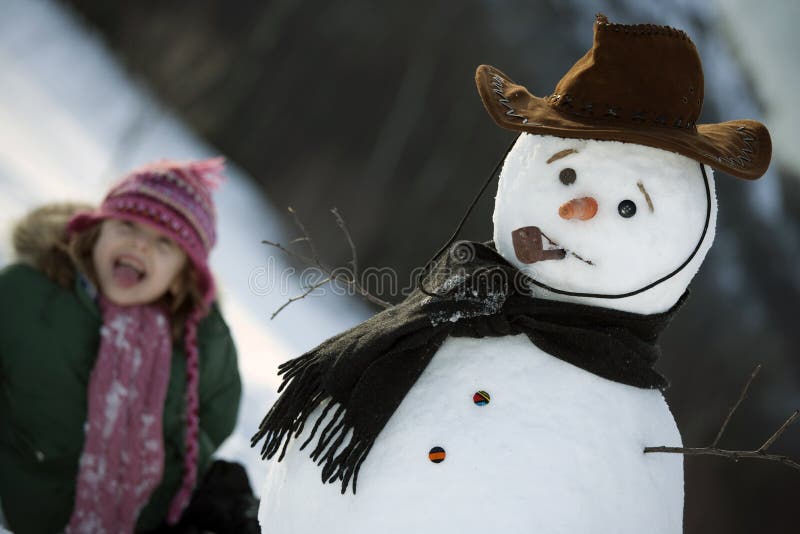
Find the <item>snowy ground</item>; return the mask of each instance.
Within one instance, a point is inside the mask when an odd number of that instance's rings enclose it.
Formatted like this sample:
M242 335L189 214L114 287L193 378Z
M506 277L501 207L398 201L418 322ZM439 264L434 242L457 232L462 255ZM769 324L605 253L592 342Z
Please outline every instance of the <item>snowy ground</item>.
M0 23L0 253L0 266L11 260L8 235L12 222L32 207L51 201L76 200L99 201L111 182L129 168L158 158L195 159L219 154L198 139L124 72L97 36L55 2L40 0L2 0ZM252 184L251 180L229 161L229 181L217 194L220 240L210 262L220 281L222 308L237 341L244 384L243 403L234 435L223 445L219 456L244 461L257 492L266 466L248 443L265 411L275 398L277 365L365 318L369 312L357 299L330 295L313 297L290 306L271 322L268 317L289 297L300 293L296 275L280 288L281 274L289 274L280 256L270 257L273 251L260 244L262 239L286 242L295 236L291 228L282 228L275 209Z

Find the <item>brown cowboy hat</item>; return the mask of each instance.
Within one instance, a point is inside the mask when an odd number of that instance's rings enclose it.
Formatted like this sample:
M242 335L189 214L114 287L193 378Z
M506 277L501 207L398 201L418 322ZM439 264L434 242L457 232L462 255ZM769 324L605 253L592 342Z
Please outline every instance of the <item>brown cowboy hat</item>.
M665 26L611 24L604 15L596 15L593 46L562 78L551 95L539 99L493 66L481 65L476 71L476 82L483 104L498 126L511 130L569 138L611 140L640 144L675 152L740 178L757 179L767 170L771 156L771 140L766 126L754 120L739 120L713 124L696 124L703 104L704 85L701 62L695 46L685 32Z

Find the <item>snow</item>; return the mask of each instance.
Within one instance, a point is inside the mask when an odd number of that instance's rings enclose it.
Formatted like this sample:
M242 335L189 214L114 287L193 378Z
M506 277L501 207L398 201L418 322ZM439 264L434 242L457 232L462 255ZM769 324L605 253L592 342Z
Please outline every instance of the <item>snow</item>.
M97 203L111 184L126 170L157 158L198 159L220 154L203 143L143 89L135 84L116 61L101 41L55 1L4 0L0 20L0 241L0 266L12 260L9 236L12 223L34 207L47 202L73 200ZM274 397L278 382L276 366L367 317L370 313L360 300L321 290L315 296L288 307L272 322L268 316L289 298L302 292L294 276L265 292L251 285L252 273L266 272L277 277L289 270L282 256L276 256L260 242L264 239L287 242L297 235L283 227L273 207L244 172L228 161L228 180L215 195L219 219L219 241L210 261L219 282L221 307L236 340L243 383L243 398L236 430L219 451L219 456L244 463L256 490L267 466L248 442Z
M436 326L445 322L453 322L474 317L492 315L500 310L507 297L505 286L508 282L504 277L493 277L490 271L474 273L468 283L465 273L459 272L450 276L434 291L438 294L446 294L455 301L463 304L460 310L451 311L433 311L429 315L431 325ZM464 258L464 262L474 259L474 252L468 257ZM427 297L422 304L430 302L433 297ZM485 291L479 292L478 286L485 287ZM492 283L498 284L497 288L493 287ZM464 286L466 281L469 287Z
M494 240L500 254L532 278L562 291L614 295L635 291L670 274L687 260L700 242L700 248L691 261L674 276L639 295L612 299L558 295L536 288L544 297L578 302L640 313L657 313L671 308L683 293L702 262L713 241L716 221L716 204L712 170L706 167L710 190L711 212L707 213L707 198L700 165L686 157L659 149L614 141L582 140L523 134L506 158L501 172L494 212ZM545 260L527 264L517 258L512 238L512 231L535 225L551 240L572 253L559 260ZM591 197L598 202L598 213L589 220L565 219L559 215L559 207L570 200ZM631 200L638 206L634 217L622 218L617 210L622 200ZM577 179L570 186L562 184L558 175L565 168L575 169ZM550 156L567 149L578 151L548 164ZM709 219L709 229L702 235L707 215ZM645 192L650 198L653 208L649 209Z
M532 345L525 335L486 339L450 338L441 348L378 437L359 473L358 494L340 494L340 484L321 484L319 467L307 457L311 450L297 451L310 429L293 442L283 462L271 462L270 474L263 488L259 518L264 530L278 534L309 533L324 525L328 534L431 532L443 534L470 532L545 532L549 534L642 534L677 534L682 532L683 494L682 456L643 453L645 445L681 445L680 435L661 393L611 382L548 355ZM446 450L446 460L435 465L428 458L428 451L437 445ZM492 397L486 406L477 406L471 397L482 389Z
M127 388L115 379L112 383L105 399L105 409L104 413L105 417L102 434L104 439L108 439L111 435L114 429L122 404L122 398L128 395Z

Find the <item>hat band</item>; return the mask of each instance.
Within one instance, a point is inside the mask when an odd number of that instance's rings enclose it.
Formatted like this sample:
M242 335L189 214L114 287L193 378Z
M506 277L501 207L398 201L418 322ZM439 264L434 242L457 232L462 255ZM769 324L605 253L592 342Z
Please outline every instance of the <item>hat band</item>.
M187 225L199 238L206 253L213 247L213 236L208 235L203 229L204 227L194 214L178 202L161 193L157 190L142 184L134 190L129 191L134 195L139 195L146 198L150 202L154 201L166 206L185 220ZM155 217L141 201L137 204L136 200L130 201L124 198L129 195L123 194L107 199L108 202L122 201L127 209L131 207L137 208L144 213L149 213ZM172 230L177 232L181 229L175 225L175 221L168 221L161 217L160 223L172 228ZM186 237L185 233L181 232L182 237ZM158 210L152 209L153 213Z
M587 100L581 100L569 94L554 93L544 99L559 112L591 119L601 119L619 120L639 124L645 124L660 127L670 127L696 131L696 119L683 117L676 117L668 113L662 113L645 110L628 110L622 106L605 104L596 104Z

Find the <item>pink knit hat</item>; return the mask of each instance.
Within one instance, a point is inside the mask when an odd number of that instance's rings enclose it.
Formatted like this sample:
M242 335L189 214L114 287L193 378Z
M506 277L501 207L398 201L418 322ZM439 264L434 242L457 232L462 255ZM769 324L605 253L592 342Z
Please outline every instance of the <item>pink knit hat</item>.
M69 233L78 233L107 218L119 218L148 224L168 236L181 246L187 254L196 270L200 289L206 305L210 303L215 295L214 283L207 264L209 253L216 241L216 215L211 193L224 179L224 158L219 157L200 161L182 162L163 160L148 164L129 173L111 189L97 210L78 213L69 221L68 228Z
M108 218L124 219L149 225L168 236L183 248L195 268L199 288L203 296L204 306L192 312L186 322L184 336L187 380L186 395L186 426L183 484L171 503L167 521L171 524L176 523L190 499L197 477L199 418L199 361L197 343L197 327L205 309L215 298L215 285L208 266L209 253L216 241L216 215L211 193L224 179L224 158L219 157L200 161L182 162L163 160L146 165L129 173L110 190L98 209L86 212L79 212L69 221L67 229L70 234L79 233Z

